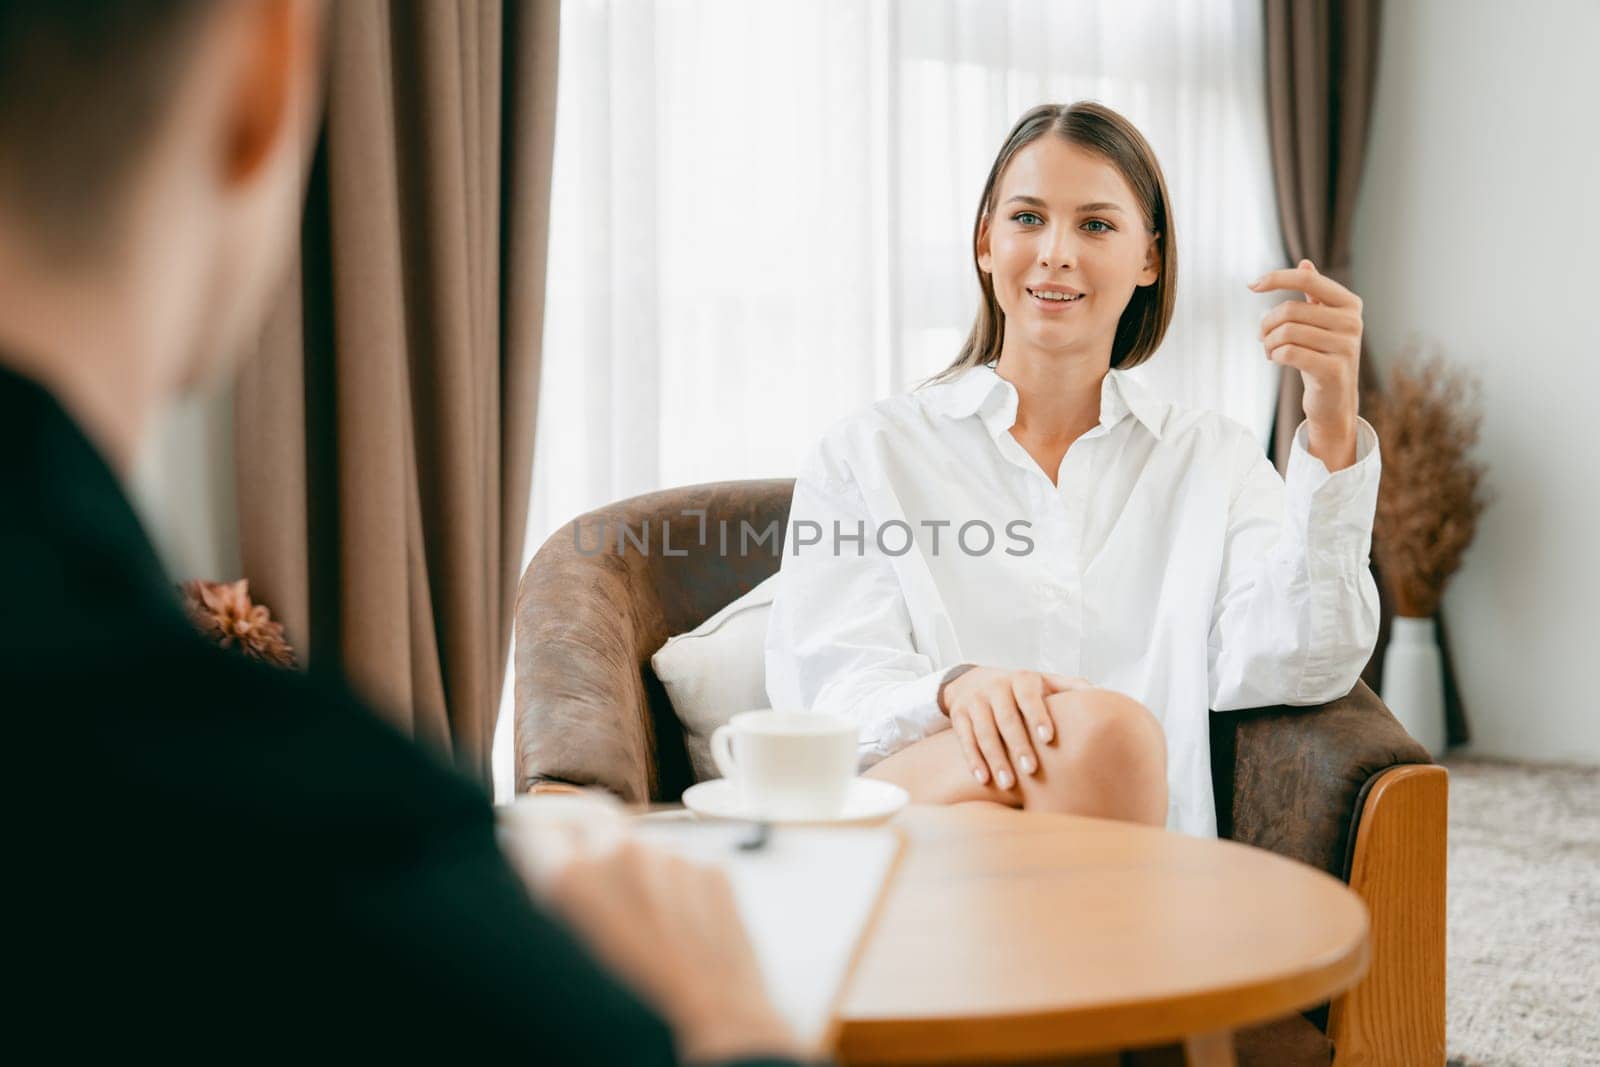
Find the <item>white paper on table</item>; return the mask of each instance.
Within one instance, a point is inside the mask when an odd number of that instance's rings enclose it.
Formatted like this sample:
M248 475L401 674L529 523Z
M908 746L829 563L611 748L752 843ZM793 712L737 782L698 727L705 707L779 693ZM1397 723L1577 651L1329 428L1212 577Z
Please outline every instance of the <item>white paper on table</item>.
M771 1000L805 1046L824 1052L832 1048L836 1030L836 1013L843 986L901 848L902 837L893 827L851 828L772 827L766 846L754 851L737 851L735 843L750 836L751 824L702 822L686 819L645 819L634 822L634 833L642 839L687 857L719 866L728 872L743 923L749 931Z

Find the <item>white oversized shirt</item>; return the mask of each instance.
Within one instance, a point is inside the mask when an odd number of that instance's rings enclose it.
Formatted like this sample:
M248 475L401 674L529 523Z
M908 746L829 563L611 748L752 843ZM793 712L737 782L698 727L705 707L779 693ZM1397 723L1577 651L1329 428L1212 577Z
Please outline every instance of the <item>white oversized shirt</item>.
M860 723L860 769L950 725L936 703L944 672L961 663L1077 675L1143 702L1163 724L1168 748L1169 828L1206 837L1217 833L1210 767L1208 710L1321 704L1351 691L1376 644L1379 596L1367 563L1381 467L1376 432L1359 419L1356 464L1333 474L1307 450L1304 421L1294 435L1287 478L1280 477L1247 427L1213 411L1188 409L1157 397L1124 371L1110 370L1102 381L1100 422L1070 445L1053 483L1010 433L1018 405L1016 389L985 365L947 382L892 397L834 425L812 451L797 477L765 653L771 705L842 713Z

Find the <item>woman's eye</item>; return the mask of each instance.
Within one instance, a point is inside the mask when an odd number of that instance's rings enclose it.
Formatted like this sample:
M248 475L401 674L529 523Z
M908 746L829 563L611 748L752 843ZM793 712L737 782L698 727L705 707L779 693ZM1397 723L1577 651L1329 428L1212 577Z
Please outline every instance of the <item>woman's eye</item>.
M1030 211L1021 211L1012 216L1013 220L1028 225L1040 223L1043 219L1037 214ZM1105 233L1114 232L1114 228L1103 220L1091 219L1083 225L1088 226L1097 226L1103 228L1090 231L1094 233Z

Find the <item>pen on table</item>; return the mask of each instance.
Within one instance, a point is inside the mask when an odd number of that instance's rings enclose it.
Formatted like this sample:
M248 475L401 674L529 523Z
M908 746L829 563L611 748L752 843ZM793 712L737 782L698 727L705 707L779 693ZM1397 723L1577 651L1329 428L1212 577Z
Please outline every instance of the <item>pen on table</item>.
M771 829L770 821L760 820L751 823L748 835L736 841L736 849L743 851L754 851L761 850L767 844L770 837Z

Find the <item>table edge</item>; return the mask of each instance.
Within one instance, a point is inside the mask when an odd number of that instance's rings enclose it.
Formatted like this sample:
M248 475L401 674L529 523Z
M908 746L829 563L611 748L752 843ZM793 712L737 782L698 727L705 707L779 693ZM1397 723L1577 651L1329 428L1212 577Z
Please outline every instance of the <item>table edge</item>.
M848 1063L918 1062L933 1057L951 1060L1002 1056L1024 1058L1141 1047L1175 1042L1190 1034L1221 1029L1234 1030L1291 1015L1324 1002L1357 985L1370 966L1371 944L1369 921L1358 939L1345 951L1336 953L1288 979L1270 977L1181 994L1034 1011L922 1017L842 1018L836 1047Z

